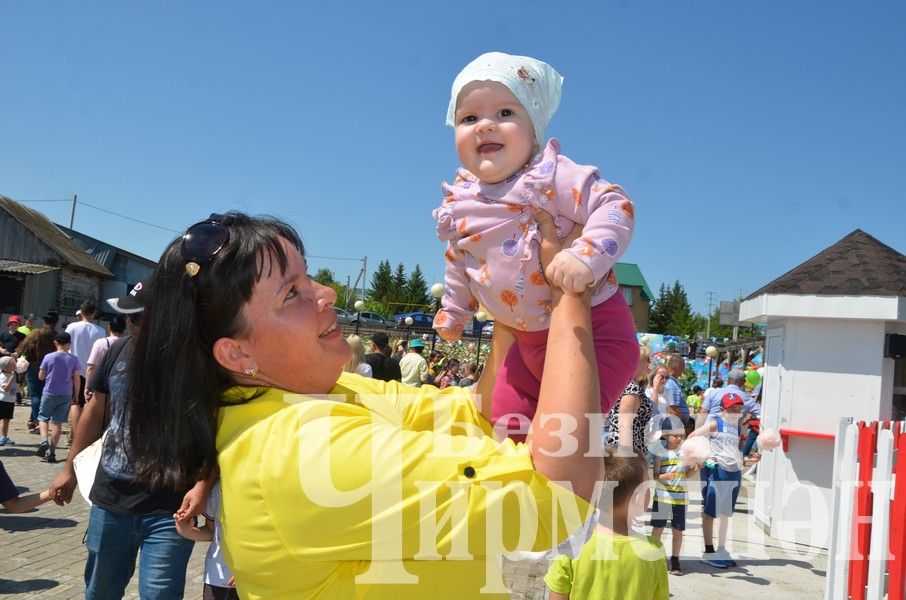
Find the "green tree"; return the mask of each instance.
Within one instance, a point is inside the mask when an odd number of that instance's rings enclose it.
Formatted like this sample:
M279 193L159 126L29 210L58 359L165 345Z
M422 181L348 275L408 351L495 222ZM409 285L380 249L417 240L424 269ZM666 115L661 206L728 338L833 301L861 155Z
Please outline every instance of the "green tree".
M417 264L407 280L405 288L405 300L410 306L412 310L424 310L429 303L428 289L419 265Z
M403 264L399 263L393 275L392 287L385 302L392 310L392 314L397 314L409 311L406 306L408 302L406 296L406 286L408 279Z
M658 294L652 303L649 315L649 327L653 333L665 333L668 327L670 318L671 308L670 304L671 300L671 291L665 283L661 283Z
M370 300L383 303L390 297L394 286L394 279L389 260L385 260L380 262L377 269L372 275Z
M319 268L315 274L312 279L323 285L330 285L336 283L334 273L330 270L326 268Z
M671 287L661 283L658 295L651 310L649 320L654 333L690 336L695 336L704 325L704 318L697 314L693 313L688 297L682 285L677 279Z

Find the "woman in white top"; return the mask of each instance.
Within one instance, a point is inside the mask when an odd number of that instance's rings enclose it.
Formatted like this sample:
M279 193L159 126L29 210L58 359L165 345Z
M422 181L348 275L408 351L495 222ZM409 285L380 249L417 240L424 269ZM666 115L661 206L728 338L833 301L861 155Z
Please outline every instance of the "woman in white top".
M364 362L365 350L364 342L360 336L354 334L348 336L346 340L352 350L352 356L342 369L347 372L356 373L365 377L373 377L372 367Z

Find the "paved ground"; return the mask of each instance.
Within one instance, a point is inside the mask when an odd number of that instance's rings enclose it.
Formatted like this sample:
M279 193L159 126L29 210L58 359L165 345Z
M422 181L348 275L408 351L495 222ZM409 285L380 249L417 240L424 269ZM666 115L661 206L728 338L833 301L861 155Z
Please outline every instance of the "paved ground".
M57 600L82 599L84 595L83 573L86 555L83 544L88 518L88 506L77 492L76 497L68 506L60 507L51 502L32 512L21 514L0 513L0 597ZM17 406L9 435L18 445L0 447L0 459L22 495L47 488L61 467L61 464L47 464L35 455L39 436L29 434L25 426L29 410L24 406ZM207 544L196 544L188 569L189 579L185 598L201 598L203 562ZM131 599L138 599L135 576L124 597ZM56 457L62 461L66 458L67 449L59 449Z
M699 562L703 546L701 526L701 494L695 491L698 483L690 484L690 504L687 514L687 522L681 562L684 572L682 576L668 576L671 597L679 599L712 600L759 598L775 600L823 599L827 558L826 551L797 546L781 545L778 541L768 538L754 522L750 498L754 497L754 485L745 481L728 534L728 547L740 565L731 569L717 569ZM504 561L504 574L512 590L514 600L547 600L542 580L548 563L531 565ZM666 548L670 549L670 534L665 532L663 540Z
M748 485L742 494L732 526L730 547L741 563L737 569L718 570L699 563L697 559L702 548L699 509L694 497L688 518L683 565L687 573L681 577L670 577L671 594L674 598L709 599L765 597L778 600L822 598L826 557L824 553L809 556L804 550L791 552L780 548L779 544L765 537L752 521L747 493L754 490ZM63 508L50 503L31 513L12 515L0 512L0 597L57 600L82 598L85 552L82 542L86 530L88 505L79 497ZM61 467L43 462L33 454L39 440L26 432L27 408L17 406L10 436L18 445L0 448L0 458L22 494L38 491L48 486ZM541 580L546 566L507 563L504 568L516 599L540 599L545 597ZM197 544L188 568L187 598L200 598L203 561L206 544ZM138 598L134 579L125 598ZM60 450L57 458L64 459L67 451Z

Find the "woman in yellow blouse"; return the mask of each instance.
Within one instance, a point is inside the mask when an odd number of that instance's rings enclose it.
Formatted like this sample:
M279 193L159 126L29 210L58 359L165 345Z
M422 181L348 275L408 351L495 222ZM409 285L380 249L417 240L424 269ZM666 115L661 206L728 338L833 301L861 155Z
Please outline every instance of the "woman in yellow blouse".
M474 397L469 388L413 388L341 372L351 353L332 311L336 293L308 277L303 245L294 229L278 220L228 212L194 225L166 249L154 274L132 365L132 444L140 478L153 485L179 485L220 472L225 555L242 598L508 598L497 567L497 557L511 550L549 550L581 530L592 515L588 502L602 473L587 414L598 410L598 383L590 326L589 293L556 295L541 396L527 445L496 440L487 421L495 372L514 337L502 327L495 330L492 352ZM540 221L544 261L561 247L551 222Z

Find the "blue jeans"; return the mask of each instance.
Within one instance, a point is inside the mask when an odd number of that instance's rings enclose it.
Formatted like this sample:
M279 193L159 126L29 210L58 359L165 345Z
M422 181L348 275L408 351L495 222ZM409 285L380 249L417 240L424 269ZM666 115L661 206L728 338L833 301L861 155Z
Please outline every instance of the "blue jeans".
M177 533L172 515L162 514L135 516L117 514L92 505L90 512L86 543L88 556L85 568L85 600L120 600L124 595L126 587L134 572L137 553L141 550L139 565L139 593L142 600L160 599L167 600L183 597L187 564L195 542L183 538Z
M27 384L31 405L31 410L30 421L37 425L41 399L43 392L44 382L38 378L40 366L29 366L26 375Z
M752 453L753 450L758 451L757 441L758 433L754 428L750 427L746 438L743 447L742 452L743 456L747 456Z

